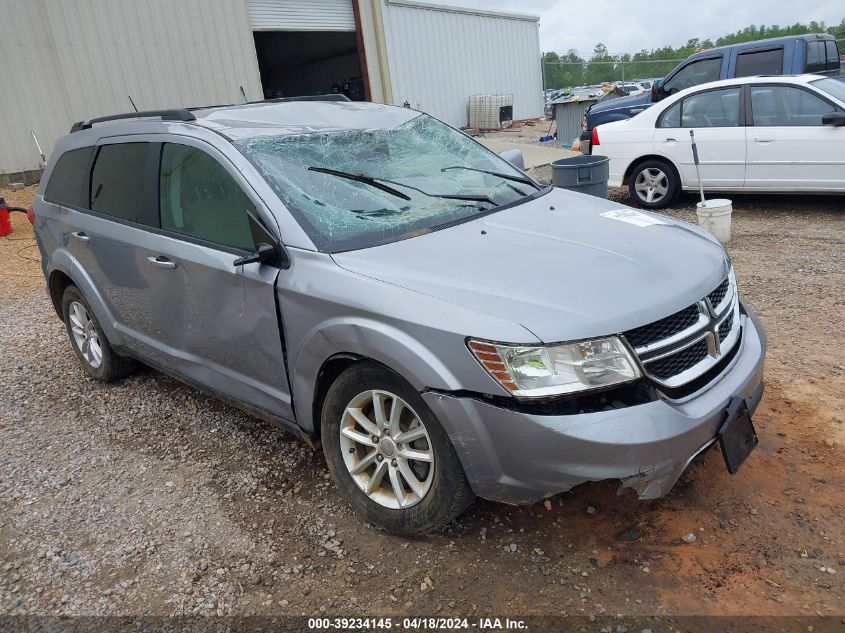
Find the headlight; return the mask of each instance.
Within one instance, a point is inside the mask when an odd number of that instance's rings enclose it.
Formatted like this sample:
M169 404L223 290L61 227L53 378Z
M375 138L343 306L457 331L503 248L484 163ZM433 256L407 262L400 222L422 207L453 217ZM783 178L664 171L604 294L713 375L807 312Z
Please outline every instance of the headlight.
M626 348L616 336L552 346L514 346L475 340L468 340L468 348L490 375L515 397L538 397L551 396L610 386L639 378L641 374L636 363Z

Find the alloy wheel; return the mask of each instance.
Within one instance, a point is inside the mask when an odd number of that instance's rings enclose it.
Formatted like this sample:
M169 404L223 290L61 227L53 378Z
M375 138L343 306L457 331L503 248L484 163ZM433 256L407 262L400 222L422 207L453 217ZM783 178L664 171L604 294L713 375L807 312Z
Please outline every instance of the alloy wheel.
M648 168L638 172L635 182L635 190L641 201L651 204L658 203L668 194L669 188L669 182L667 174L659 168Z
M94 369L100 368L103 360L103 354L98 331L85 306L74 300L69 307L69 319L74 343L87 363Z
M404 509L416 505L427 495L433 482L435 459L432 443L424 424L408 403L395 394L382 390L371 390L359 394L345 407L340 426L340 445L346 467L358 487L374 502L391 509Z

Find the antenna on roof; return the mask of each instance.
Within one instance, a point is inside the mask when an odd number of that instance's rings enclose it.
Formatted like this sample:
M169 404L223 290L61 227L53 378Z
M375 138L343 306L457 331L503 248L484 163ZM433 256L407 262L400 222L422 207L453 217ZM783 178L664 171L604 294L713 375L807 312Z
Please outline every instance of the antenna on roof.
M248 103L248 99L245 93L244 87L241 84L240 89L240 90L244 100L244 103Z
M46 157L39 143L35 134L34 130L31 130L31 135L37 148L39 154L41 158L42 164L42 168L46 166L47 160L46 162Z
M130 102L135 112L138 112L138 109L131 96L132 95L127 95Z

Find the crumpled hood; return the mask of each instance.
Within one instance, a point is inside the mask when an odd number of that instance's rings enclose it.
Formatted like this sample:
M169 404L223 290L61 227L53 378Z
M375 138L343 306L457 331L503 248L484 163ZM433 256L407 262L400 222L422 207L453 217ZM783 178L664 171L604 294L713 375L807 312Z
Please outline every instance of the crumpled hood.
M726 276L729 264L721 246L697 227L662 216L638 212L638 219L656 218L666 224L641 226L599 215L604 212L631 209L607 200L557 189L530 202L451 228L381 246L333 255L337 264L347 270L521 324L543 342L555 342L618 333L656 320L692 304L714 289Z

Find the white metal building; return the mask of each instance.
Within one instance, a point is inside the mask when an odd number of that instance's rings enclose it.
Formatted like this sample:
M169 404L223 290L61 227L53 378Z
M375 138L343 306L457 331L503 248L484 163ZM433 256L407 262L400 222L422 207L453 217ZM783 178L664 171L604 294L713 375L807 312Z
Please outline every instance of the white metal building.
M472 10L407 0L117 0L0 0L0 50L4 88L0 95L0 181L37 179L41 161L30 133L34 130L48 158L55 139L67 132L74 121L133 109L131 98L138 110L230 103L274 97L342 91L351 97L399 105L406 103L458 127L467 125L468 98L474 94L513 95L513 119L541 117L543 105L537 16Z

